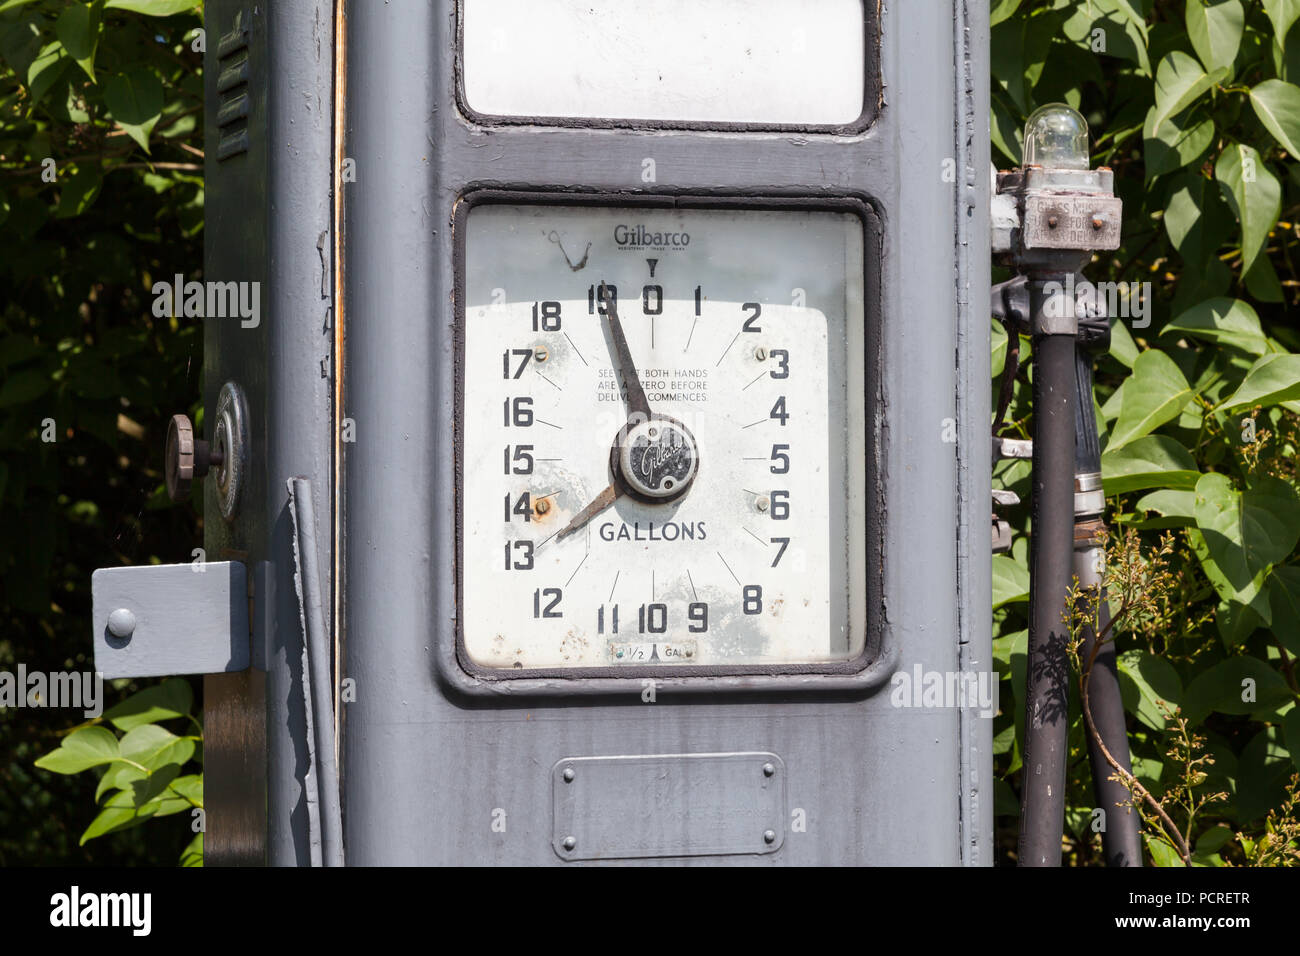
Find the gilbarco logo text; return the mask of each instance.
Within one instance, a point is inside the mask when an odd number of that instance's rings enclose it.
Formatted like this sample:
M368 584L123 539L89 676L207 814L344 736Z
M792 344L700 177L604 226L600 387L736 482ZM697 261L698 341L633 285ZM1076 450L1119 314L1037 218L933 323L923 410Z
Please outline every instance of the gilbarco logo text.
M642 223L632 226L621 224L615 226L613 234L616 244L622 249L684 249L689 245L691 237L687 232L656 232L648 230Z

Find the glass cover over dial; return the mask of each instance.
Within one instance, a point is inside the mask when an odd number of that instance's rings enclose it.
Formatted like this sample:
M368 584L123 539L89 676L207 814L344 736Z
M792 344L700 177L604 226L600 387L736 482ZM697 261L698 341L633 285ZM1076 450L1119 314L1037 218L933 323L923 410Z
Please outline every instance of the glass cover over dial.
M861 655L865 636L865 542L864 229L859 215L830 210L520 204L475 204L465 219L460 500L461 652L474 667L514 671L641 667L683 669L841 662Z

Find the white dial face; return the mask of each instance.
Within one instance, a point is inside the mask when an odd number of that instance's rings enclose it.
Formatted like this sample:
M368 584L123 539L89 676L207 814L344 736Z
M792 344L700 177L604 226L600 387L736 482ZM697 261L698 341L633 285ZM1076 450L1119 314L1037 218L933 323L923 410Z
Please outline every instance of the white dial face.
M861 218L831 211L482 204L467 214L465 244L461 515L461 623L464 654L479 668L518 670L646 667L683 669L845 661L862 654L865 633L864 242Z

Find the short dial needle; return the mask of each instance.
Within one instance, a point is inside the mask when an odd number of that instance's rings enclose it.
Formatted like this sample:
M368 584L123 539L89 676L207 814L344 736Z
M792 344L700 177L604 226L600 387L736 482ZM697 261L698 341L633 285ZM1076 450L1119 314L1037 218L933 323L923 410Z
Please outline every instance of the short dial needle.
M613 485L610 485L570 521L568 525L556 535L557 539L562 539L578 530L583 526L593 517L613 504L620 494L619 490Z

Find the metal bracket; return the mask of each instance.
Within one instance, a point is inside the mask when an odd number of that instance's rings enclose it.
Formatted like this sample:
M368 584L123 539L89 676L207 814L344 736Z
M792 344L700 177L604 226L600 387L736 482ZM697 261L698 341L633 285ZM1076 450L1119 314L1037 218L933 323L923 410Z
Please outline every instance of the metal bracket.
M1015 439L992 436L992 454L995 461L999 459L1033 459L1033 445L1031 439Z
M1009 551L1012 545L1013 534L1010 524L1000 518L995 511L992 515L992 549L995 553ZM1020 498L1015 492L1003 489L992 489L992 496L994 507L1013 507L1020 504Z
M238 562L203 562L192 564L139 566L98 569L92 574L92 591L95 669L108 679L230 672L246 670L250 661L249 614L245 566Z

